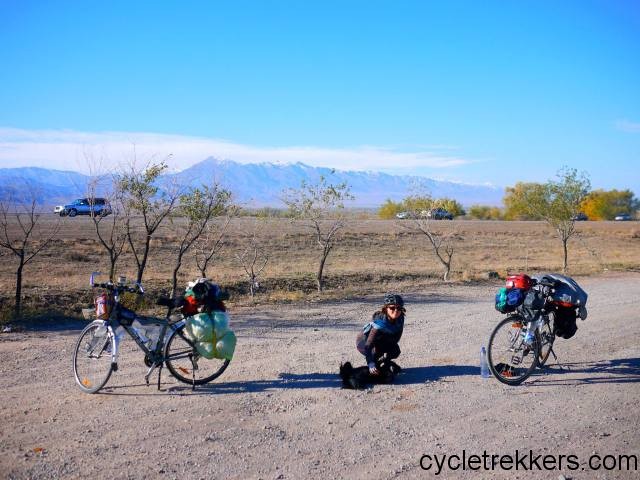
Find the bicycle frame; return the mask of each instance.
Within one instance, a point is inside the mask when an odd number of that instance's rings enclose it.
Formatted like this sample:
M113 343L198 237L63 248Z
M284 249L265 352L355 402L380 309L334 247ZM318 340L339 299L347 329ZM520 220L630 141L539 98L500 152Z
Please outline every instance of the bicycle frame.
M160 325L161 329L156 343L153 349L149 349L132 324L126 325L120 321L121 307L119 290L113 291L113 298L114 304L108 320L104 320L108 329L109 334L114 340L115 347L111 353L111 362L117 370L117 365L121 340L116 333L117 328L123 328L135 342L140 349L151 359L152 365L149 374L159 365L164 361L163 349L164 349L168 331L170 328L173 332L184 325L185 319L170 324L168 318L154 318L154 323Z
M144 354L144 364L149 368L144 378L148 386L151 374L157 369L158 375L158 389L160 389L162 368L166 364L171 374L180 381L192 385L193 390L197 384L207 383L220 375L228 366L230 359L217 358L223 361L219 364L215 362L208 363L211 357L199 353L199 347L186 328L188 319L179 314L172 315L173 302L169 299L161 298L157 304L168 307L166 317L142 316L120 303L122 293L145 294L141 284L127 285L125 277L119 277L117 282L95 283L95 277L100 274L94 271L90 278L91 288L102 288L108 291L109 300L96 302L96 314L100 317L86 327L76 343L74 354L74 374L77 382L82 390L88 393L94 393L104 386L112 372L117 371L121 344L125 331L133 339L137 346ZM110 367L104 376L92 384L91 372L87 377L81 378L78 372L78 359L84 354L85 359L102 359L102 365ZM85 338L86 332L93 332L89 342L80 343ZM200 369L199 361L204 358L207 366ZM102 316L108 313L108 318ZM190 378L184 377L190 373Z

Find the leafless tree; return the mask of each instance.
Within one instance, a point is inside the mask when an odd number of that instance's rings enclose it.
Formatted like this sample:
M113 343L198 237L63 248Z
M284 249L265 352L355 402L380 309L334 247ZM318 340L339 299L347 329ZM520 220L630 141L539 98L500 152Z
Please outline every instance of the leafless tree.
M400 223L403 227L423 234L428 240L434 253L444 269L443 280L448 281L451 269L452 260L455 250L454 246L455 230L451 229L449 225L445 226L445 231L438 232L432 229L434 220L427 218L414 218Z
M109 280L115 281L116 265L118 260L124 249L127 239L127 230L126 228L127 220L121 199L122 195L117 189L117 178L103 175L92 175L87 186L87 196L90 206L91 217L99 242L106 251L109 258ZM103 209L100 213L96 214L95 201L97 197L98 186L106 181L108 182L108 186L102 188L108 188L109 193L101 194L108 202L108 211Z
M167 164L163 162L148 165L143 169L138 169L133 161L130 165L128 170L121 175L118 180L118 189L122 194L127 241L130 247L137 265L137 281L141 283L148 259L152 237L160 226L173 211L177 203L180 193L179 189L174 186L160 188L159 183L160 176L167 168ZM137 235L133 223L134 214L141 215L144 229L142 239Z
M334 184L328 183L325 177L321 176L316 183L310 184L303 181L300 189L289 189L285 194L283 200L292 214L293 218L301 221L303 225L311 231L321 251L316 279L318 293L322 292L324 284L324 269L327 258L339 239L338 233L345 225L345 218L343 214L344 202L354 198L350 193L350 188L346 183Z
M176 261L172 274L172 285L171 296L175 295L177 288L177 277L185 254L203 234L212 218L225 211L231 198L230 192L215 184L211 187L205 186L194 188L179 197L179 204L175 212L186 218L186 225L177 228L180 232L180 240L176 256Z
M244 240L245 244L244 248L238 253L236 253L236 258L243 268L248 281L250 295L253 300L256 291L259 287L259 278L269 261L269 256L266 248L259 239L258 232L263 222L256 220L251 231L245 232L246 236Z
M38 212L35 192L31 191L31 200L20 200L0 202L0 247L14 254L18 260L18 265L16 271L16 279L14 317L18 319L22 314L22 288L24 269L27 264L35 257L53 240L60 228L60 221L59 217L53 227L41 225L42 215Z
M234 205L226 209L225 215L221 218L220 222L209 222L206 227L204 232L195 244L195 259L198 270L203 278L208 278L207 270L215 258L219 255L225 244L225 237L232 218L237 214L237 209Z

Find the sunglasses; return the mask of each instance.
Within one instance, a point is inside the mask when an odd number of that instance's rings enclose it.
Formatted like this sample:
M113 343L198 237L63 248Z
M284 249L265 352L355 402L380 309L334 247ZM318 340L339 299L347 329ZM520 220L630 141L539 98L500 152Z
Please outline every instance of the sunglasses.
M386 306L387 310L394 312L395 311L399 311L403 312L406 310L402 307L395 306L391 305L393 306Z

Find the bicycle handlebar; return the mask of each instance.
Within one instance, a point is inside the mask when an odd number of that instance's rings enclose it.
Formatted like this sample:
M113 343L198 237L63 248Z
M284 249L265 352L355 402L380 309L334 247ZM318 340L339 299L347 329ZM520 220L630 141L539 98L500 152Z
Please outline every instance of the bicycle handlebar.
M90 284L92 288L102 288L106 289L110 291L119 292L128 292L142 295L144 292L144 288L140 282L136 282L133 286L129 286L122 284L115 284L111 281L102 283L95 282L95 278L101 274L100 272L92 272L90 279Z

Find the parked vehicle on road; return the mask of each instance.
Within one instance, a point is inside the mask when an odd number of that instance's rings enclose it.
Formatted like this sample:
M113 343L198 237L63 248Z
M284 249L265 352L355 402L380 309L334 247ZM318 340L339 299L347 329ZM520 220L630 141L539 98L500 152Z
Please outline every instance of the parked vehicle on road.
M614 219L616 221L631 221L632 219L631 215L630 215L627 213L621 213L617 215L616 215Z
M442 208L435 208L427 211L425 217L436 220L453 220L454 217L453 214Z
M103 198L81 198L63 206L56 206L53 212L63 216L75 217L77 215L91 215L91 213L98 216L105 216L111 214L112 210L109 201Z
M586 221L588 220L588 216L585 214L581 212L580 212L571 218L573 219L571 220L578 221Z

